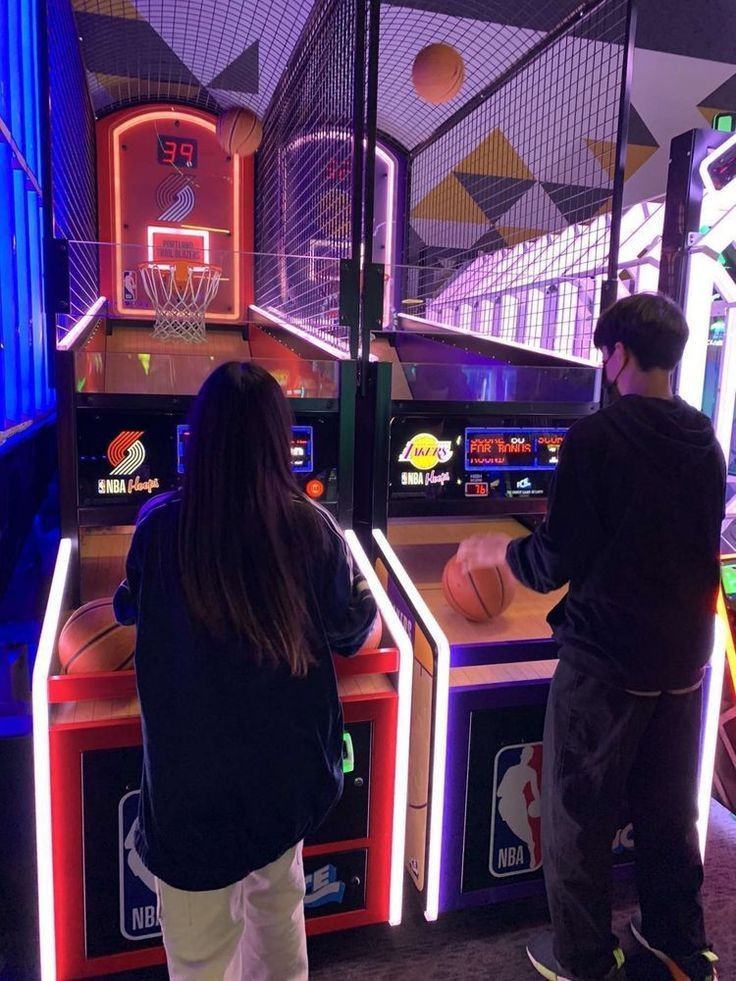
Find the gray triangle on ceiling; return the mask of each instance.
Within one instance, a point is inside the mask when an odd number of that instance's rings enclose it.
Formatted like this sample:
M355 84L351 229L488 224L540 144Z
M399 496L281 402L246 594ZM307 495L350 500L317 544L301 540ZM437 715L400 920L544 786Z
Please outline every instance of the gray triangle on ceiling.
M259 94L259 43L257 39L245 49L216 76L208 83L208 87L242 93Z

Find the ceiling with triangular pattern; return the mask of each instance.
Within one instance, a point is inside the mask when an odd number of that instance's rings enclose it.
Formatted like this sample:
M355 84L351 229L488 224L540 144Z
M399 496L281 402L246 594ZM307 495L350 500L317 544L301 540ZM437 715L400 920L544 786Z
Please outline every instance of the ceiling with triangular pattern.
M263 117L314 7L313 0L57 0L73 6L93 106L98 116L124 105L161 100L199 105L217 112L232 106L247 106ZM500 77L578 5L578 0L382 0L381 13L378 126L381 131L409 150L424 141L463 104ZM590 158L600 170L600 185L608 184L614 165L614 141L592 132L565 162L545 158L506 121L486 137L498 146L465 146L462 158L428 183L413 206L412 228L426 242L446 243L449 226L463 247L503 245L594 216L610 206L608 190L590 179ZM708 17L690 0L640 0L626 173L629 202L664 192L669 141L678 131L710 124L717 112L736 112L736 1L708 0ZM447 105L435 106L419 100L411 84L411 65L419 49L437 41L454 45L464 57L466 76L462 91ZM523 214L538 216L534 230L517 224ZM578 43L588 43L582 30ZM317 0L323 4L346 0Z
M188 102L216 110L242 104L263 115L314 5L312 0L72 0L94 107L99 114L125 104L162 99ZM577 0L384 0L381 13L381 51L379 85L379 128L409 149L427 137L458 107L495 80L578 5ZM736 62L736 5L730 0L710 0L708 19L701 16L689 0L669 4L666 18L658 0L640 0L638 43L639 47L720 61ZM417 98L411 84L411 63L423 46L437 42L451 43L463 54L467 76L461 93L446 106L431 106ZM719 109L722 103L735 101L728 85L703 103L704 110Z

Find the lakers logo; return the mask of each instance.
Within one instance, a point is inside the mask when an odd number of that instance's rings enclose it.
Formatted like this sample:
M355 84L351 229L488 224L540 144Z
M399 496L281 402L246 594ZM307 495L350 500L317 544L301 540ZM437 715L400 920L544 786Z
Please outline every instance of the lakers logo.
M122 431L109 445L107 451L108 460L113 468L109 476L123 476L133 474L142 466L146 455L144 447L139 438L143 435L143 431Z
M411 438L406 444L399 457L399 462L409 463L417 470L425 471L446 463L450 460L453 454L451 441L440 441L431 433L420 433Z

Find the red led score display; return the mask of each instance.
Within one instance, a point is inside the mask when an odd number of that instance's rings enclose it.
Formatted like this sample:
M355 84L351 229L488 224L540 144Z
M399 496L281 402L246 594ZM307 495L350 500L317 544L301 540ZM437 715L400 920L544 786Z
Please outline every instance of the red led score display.
M554 469L558 461L559 452L566 430L558 429L510 428L506 429L468 428L465 432L465 467L468 472L519 470Z
M198 144L196 139L175 136L159 135L157 139L157 162L162 165L177 167L184 167L193 169L197 167L198 151Z

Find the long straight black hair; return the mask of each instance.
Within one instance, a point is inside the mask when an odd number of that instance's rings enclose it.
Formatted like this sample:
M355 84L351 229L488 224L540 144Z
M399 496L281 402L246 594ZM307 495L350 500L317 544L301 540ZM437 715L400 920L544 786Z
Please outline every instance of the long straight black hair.
M293 676L305 675L311 662L306 561L310 546L317 544L316 511L304 502L291 471L291 413L277 381L266 371L255 364L231 362L218 367L203 384L190 415L190 435L186 454L179 539L179 555L184 595L192 620L219 641L246 642L256 664L288 667Z

